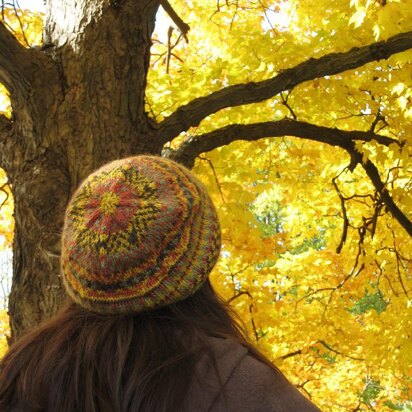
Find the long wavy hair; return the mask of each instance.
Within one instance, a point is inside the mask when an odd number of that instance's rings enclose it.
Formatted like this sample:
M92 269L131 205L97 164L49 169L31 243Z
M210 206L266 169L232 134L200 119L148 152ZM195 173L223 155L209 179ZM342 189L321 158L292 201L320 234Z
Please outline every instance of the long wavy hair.
M13 345L0 363L0 410L11 412L43 412L68 411L102 412L157 411L184 410L185 397L194 373L196 363L202 355L214 356L210 350L210 337L229 338L234 339L247 348L253 357L269 365L269 361L248 343L245 331L240 322L228 305L215 292L208 280L194 295L186 299L159 309L131 315L102 315L90 312L70 300L55 316L21 338Z

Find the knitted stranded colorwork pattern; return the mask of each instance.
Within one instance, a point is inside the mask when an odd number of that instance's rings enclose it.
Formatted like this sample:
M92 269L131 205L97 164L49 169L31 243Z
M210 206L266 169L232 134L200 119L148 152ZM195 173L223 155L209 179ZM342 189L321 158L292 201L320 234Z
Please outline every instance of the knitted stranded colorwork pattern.
M156 308L181 300L193 294L208 276L219 256L221 241L220 228L215 208L204 186L191 172L174 162L160 157L136 156L107 164L89 176L73 195L66 212L62 241L62 274L67 293L82 306L98 313L134 313Z

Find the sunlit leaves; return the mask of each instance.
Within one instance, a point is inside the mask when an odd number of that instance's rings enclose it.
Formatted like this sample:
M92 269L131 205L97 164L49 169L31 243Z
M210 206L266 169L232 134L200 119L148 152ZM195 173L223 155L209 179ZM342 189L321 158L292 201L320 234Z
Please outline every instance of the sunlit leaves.
M411 240L382 204L379 196L360 165L349 167L352 158L339 149L286 137L252 143L236 142L203 155L194 168L206 183L219 209L224 239L223 254L214 273L214 282L220 293L232 302L261 348L305 391L326 410L390 410L390 404L405 410L411 395L410 349L407 337L411 328ZM150 74L148 100L156 113L166 115L179 105L223 86L268 78L309 58L346 50L411 29L410 6L407 1L322 1L297 0L293 1L220 3L217 11L216 2L176 2L175 6L192 27L189 45L182 42L173 50L179 58L171 57L167 75L165 62L157 59ZM374 141L355 145L364 159L374 161L392 197L405 214L412 218L410 126L411 60L407 52L344 73L303 83L287 94L253 105L225 110L206 119L188 134L200 134L231 123L248 123L290 117L316 124L348 130L374 131L399 141L386 147ZM171 144L176 148L185 138L183 134ZM155 50L168 51L166 45L157 45Z
M27 47L32 46L40 45L42 41L43 15L27 10L22 10L11 8L4 8L3 12L0 15L0 17L6 26L23 45Z
M327 411L369 410L406 410L412 398L412 352L410 332L412 328L412 241L390 213L360 164L353 164L353 160L343 149L286 136L249 143L238 141L201 155L193 169L206 184L219 210L223 236L222 256L213 274L213 281L220 294L228 299L244 320L252 338L300 389ZM187 44L167 17L159 18L162 23L154 32L151 65L146 93L148 114L160 121L183 104L229 85L267 79L308 59L370 43L412 28L412 8L409 0L393 1L351 0L225 1L175 0L172 6L191 27ZM401 210L412 220L411 120L412 54L407 51L353 70L303 83L291 91L258 104L226 109L212 115L169 144L176 149L189 135L198 135L232 123L247 123L294 118L318 125L347 130L372 131L396 140L387 147L375 141L355 144L363 162L373 161L387 190ZM0 110L10 114L6 101ZM12 15L8 15L9 24L17 24ZM25 13L21 21L34 17Z
M11 112L12 112L11 108L10 99L8 95L8 93L5 87L0 83L0 114L2 114L9 118L11 117Z

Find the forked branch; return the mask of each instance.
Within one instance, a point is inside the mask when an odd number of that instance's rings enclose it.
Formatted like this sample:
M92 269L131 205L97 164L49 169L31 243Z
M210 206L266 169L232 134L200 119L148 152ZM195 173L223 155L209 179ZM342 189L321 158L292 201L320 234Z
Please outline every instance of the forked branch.
M274 77L263 81L235 85L227 87L203 97L197 98L179 108L172 114L160 123L158 133L159 138L163 144L190 128L197 125L206 117L224 108L260 102L272 97L284 91L290 90L301 83L321 77L333 75L362 66L367 63L386 59L392 55L412 48L412 31L396 35L385 41L378 42L358 48L354 48L344 53L334 53L328 54L318 59L310 59L292 68L283 71Z
M347 151L350 155L355 168L357 164L361 164L384 204L398 222L412 238L412 223L393 200L380 177L378 169L369 159L363 161L362 156L355 148L355 140L367 142L374 140L383 145L388 146L393 143L400 144L397 140L368 131L347 131L339 129L313 125L305 122L288 119L278 121L257 123L247 125L233 124L206 134L190 138L183 142L177 150L169 150L167 156L191 168L196 157L200 154L230 143L237 140L255 141L265 137L274 137L293 136L311 140L339 147Z
M364 162L362 159L362 155L358 152L357 152L353 143L352 143L347 147L345 148L352 157L357 159L359 164L361 164L385 206L389 210L392 215L398 222L406 231L412 238L412 223L399 207L395 203L381 178L377 167L368 158Z
M195 158L202 153L207 152L224 145L227 145L234 141L239 140L254 141L266 137L274 137L293 136L312 140L344 148L351 142L357 140L368 142L374 140L383 145L387 146L398 141L394 139L371 132L357 131L350 131L314 125L306 122L288 119L283 120L250 124L233 124L216 130L212 132L189 138L183 142L177 150L167 156L191 168L193 166Z
M26 86L27 76L27 71L32 62L34 50L27 49L19 43L17 39L13 35L5 26L1 21L0 24L0 82L6 86L12 94L18 90L20 90Z
M176 25L182 34L187 43L188 41L187 34L190 29L190 26L181 19L180 17L176 12L171 5L168 0L160 0L160 4L166 12Z

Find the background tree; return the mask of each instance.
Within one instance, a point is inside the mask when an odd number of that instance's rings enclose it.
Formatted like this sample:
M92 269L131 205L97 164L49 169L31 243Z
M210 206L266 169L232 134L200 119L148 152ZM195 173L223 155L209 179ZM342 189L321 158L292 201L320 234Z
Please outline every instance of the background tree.
M177 0L171 5L167 1L93 0L72 2L49 0L45 16L4 9L0 29L0 79L10 97L11 109L0 117L0 165L6 170L15 201L14 274L9 310L13 336L54 312L64 297L59 278L60 235L64 209L71 194L86 175L108 160L140 153L162 154L194 168L207 184L219 209L224 237L222 257L213 276L216 287L234 305L248 325L252 336L306 394L326 410L407 410L412 395L411 244L411 131L412 9L410 0L398 1L343 0L245 1L226 2ZM160 2L175 23L169 30L153 32ZM42 42L34 37L44 20Z

